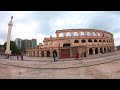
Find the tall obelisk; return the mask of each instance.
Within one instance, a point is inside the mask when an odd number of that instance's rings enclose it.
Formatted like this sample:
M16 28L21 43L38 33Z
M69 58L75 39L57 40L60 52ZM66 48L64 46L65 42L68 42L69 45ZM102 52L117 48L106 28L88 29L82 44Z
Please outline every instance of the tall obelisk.
M13 18L13 16L11 16L11 19L9 23L8 24L8 28L7 41L6 49L5 54L9 55L8 56L8 59L10 54L11 56L10 44L11 32L13 24L12 20Z

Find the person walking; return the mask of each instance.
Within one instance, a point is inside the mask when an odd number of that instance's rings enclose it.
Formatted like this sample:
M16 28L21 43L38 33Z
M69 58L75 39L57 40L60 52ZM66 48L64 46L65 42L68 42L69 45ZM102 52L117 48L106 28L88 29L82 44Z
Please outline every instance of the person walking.
M57 61L56 58L56 54L55 53L53 54L54 62Z
M76 60L78 60L79 56L78 51L76 54Z
M23 60L23 52L21 52L21 60Z

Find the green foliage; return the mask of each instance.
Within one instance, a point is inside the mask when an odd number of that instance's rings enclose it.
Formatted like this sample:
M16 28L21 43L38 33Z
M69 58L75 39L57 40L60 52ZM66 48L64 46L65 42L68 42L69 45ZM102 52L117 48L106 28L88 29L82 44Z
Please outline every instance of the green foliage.
M21 50L18 49L14 41L10 41L10 49L12 53L12 55L17 55L15 54L20 53ZM6 41L4 44L4 48L6 51Z

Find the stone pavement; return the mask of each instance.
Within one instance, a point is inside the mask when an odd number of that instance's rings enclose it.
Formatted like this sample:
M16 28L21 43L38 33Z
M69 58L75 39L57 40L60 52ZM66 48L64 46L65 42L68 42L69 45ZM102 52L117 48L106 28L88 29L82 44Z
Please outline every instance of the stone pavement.
M108 54L104 54L104 56L100 56L99 58L96 58L94 55L86 58L87 59L82 58L81 60L75 60L74 58L68 59L63 59L56 62L53 62L53 58L49 58L33 57L28 57L24 56L25 60L24 61L18 60L16 60L16 56L14 57L15 56L10 57L13 58L10 60L4 59L3 56L0 56L0 79L120 79L120 56L120 52L113 52ZM100 64L100 63L104 63L105 64ZM108 62L110 63L107 63Z

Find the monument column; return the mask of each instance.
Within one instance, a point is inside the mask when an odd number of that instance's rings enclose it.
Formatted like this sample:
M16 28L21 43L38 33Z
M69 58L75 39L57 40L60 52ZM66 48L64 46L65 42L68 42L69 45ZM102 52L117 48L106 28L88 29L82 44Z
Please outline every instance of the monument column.
M11 16L11 20L8 24L8 32L7 37L7 41L6 45L7 43L6 48L5 54L7 54L9 56L7 57L8 59L10 54L11 56L10 44L11 32L13 24L12 20L13 18L13 16Z

